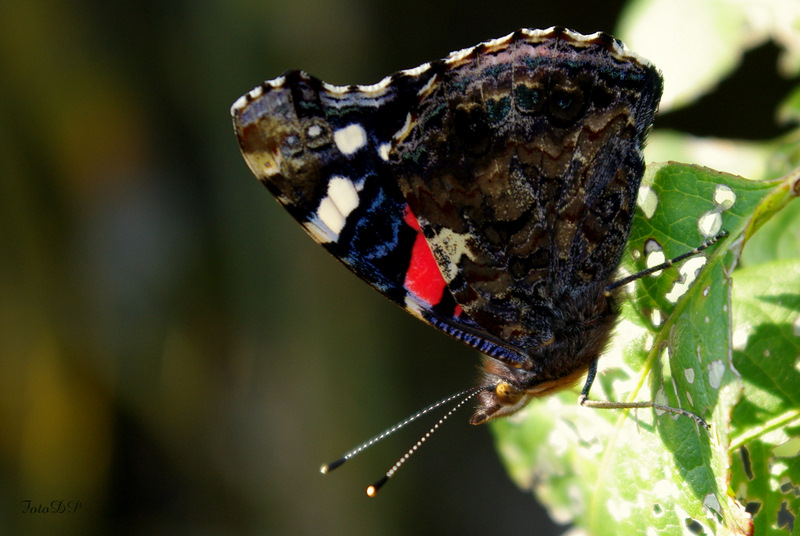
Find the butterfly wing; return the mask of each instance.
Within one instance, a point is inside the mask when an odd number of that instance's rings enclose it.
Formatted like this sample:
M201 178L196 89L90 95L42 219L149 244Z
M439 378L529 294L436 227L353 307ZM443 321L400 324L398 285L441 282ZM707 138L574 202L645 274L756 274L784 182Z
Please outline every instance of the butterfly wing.
M419 101L418 94L429 80L419 75L429 68L427 64L414 70L400 72L372 86L333 87L300 71L291 71L275 80L266 82L239 99L232 107L234 127L242 153L250 169L313 238L356 274L388 298L424 321L490 355L518 358L463 314L447 288L439 268L415 218L393 177L389 157L393 136L409 123L408 113Z
M419 222L454 299L478 326L523 354L564 337L579 324L593 321L589 316L606 302L602 293L617 269L628 234L644 165L641 150L661 94L661 77L655 68L626 52L620 43L602 34L583 36L556 29L546 34L526 31L455 54L431 70L430 79L415 108L411 124L398 135L390 157L402 193Z

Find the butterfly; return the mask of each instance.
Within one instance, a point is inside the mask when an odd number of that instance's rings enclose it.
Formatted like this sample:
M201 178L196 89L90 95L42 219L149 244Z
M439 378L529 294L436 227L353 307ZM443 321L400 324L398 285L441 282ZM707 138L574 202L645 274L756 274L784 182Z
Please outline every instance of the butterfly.
M483 353L483 374L474 392L478 405L469 422L477 425L518 411L534 399L571 386L586 376L579 403L597 407L656 407L702 419L682 410L645 403L614 403L587 399L602 354L618 316L618 292L635 276L617 281L616 274L629 233L644 166L642 149L658 107L663 83L658 69L606 33L584 35L559 27L542 30L523 29L412 69L397 72L372 85L333 86L300 71L290 71L253 89L233 103L231 114L242 155L254 174L313 238L364 281L415 317Z

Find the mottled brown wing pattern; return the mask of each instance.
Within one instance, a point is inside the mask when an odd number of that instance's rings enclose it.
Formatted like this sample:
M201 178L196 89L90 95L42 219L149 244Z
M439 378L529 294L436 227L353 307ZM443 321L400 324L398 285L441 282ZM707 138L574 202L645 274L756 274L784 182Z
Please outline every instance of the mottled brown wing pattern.
M661 94L661 77L655 68L628 55L622 57L613 38L599 34L593 39L574 39L568 34L540 41L520 32L506 41L486 43L429 69L429 80L406 128L397 135L390 158L403 195L418 218L453 295L469 317L493 335L526 354L562 336L571 323L591 321L596 303L615 274L627 238L644 165L641 150Z

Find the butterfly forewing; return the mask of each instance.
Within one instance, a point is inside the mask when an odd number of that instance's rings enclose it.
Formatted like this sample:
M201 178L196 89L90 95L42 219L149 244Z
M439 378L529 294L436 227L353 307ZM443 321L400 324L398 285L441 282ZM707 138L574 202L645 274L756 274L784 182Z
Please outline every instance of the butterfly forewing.
M419 100L418 93L429 79L419 74L426 69L420 68L412 72L400 72L373 86L338 87L329 85L300 71L291 71L279 78L262 84L235 103L232 110L234 126L243 155L251 170L312 237L361 278L387 297L419 318L490 355L505 355L509 351L485 337L480 328L461 312L449 291L416 219L400 191L389 162L394 134L408 126L410 112Z

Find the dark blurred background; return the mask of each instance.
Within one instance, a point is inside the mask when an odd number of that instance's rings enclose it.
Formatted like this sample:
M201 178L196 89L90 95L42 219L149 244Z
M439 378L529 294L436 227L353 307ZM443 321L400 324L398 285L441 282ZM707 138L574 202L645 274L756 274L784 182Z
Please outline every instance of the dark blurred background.
M248 171L239 154L227 111L238 95L290 68L302 68L334 84L373 83L388 74L523 27L567 26L583 32L613 31L623 2L545 2L310 0L151 1L125 2L30 0L4 3L0 20L0 427L0 534L207 534L212 535L560 533L531 497L508 481L492 448L489 430L468 426L466 412L457 416L374 500L364 496L364 487L380 476L428 425L396 436L329 476L320 476L317 467L423 406L475 381L478 354L425 327L357 280L304 234ZM48 507L58 499L79 507L75 513L23 513L26 505ZM768 48L766 61L773 74L775 52Z

